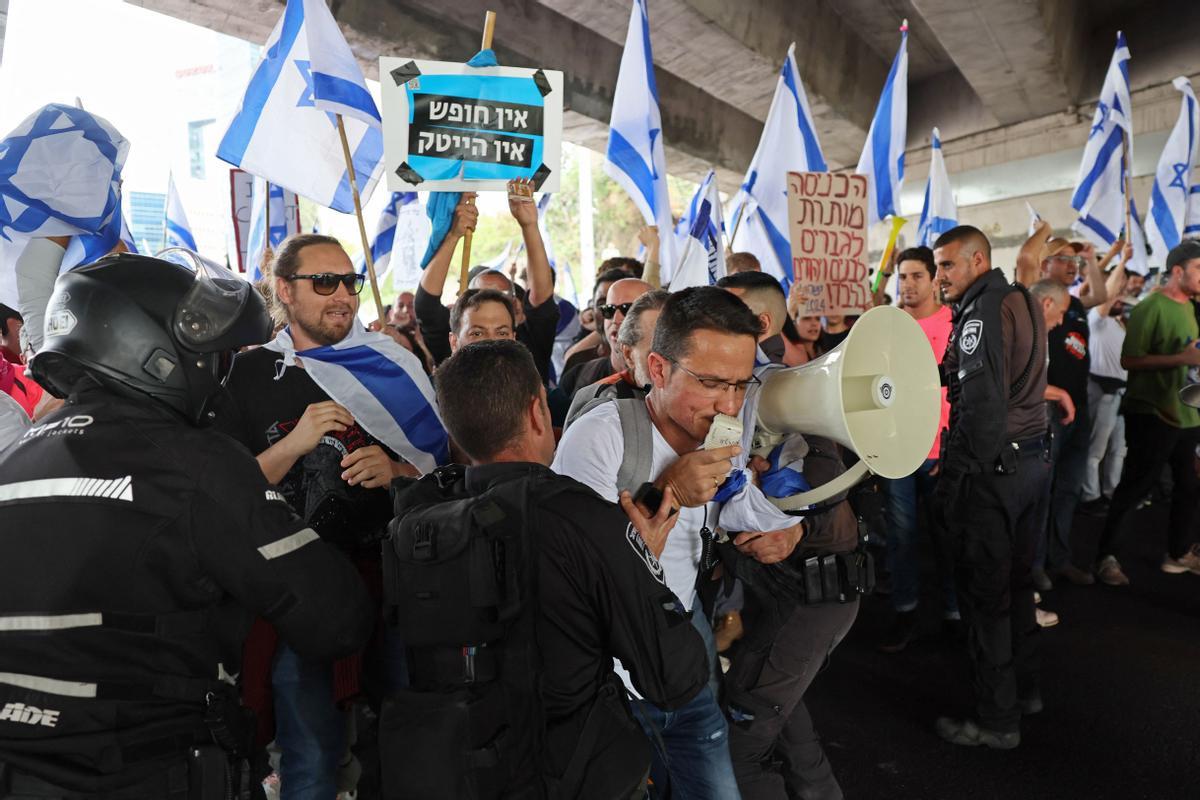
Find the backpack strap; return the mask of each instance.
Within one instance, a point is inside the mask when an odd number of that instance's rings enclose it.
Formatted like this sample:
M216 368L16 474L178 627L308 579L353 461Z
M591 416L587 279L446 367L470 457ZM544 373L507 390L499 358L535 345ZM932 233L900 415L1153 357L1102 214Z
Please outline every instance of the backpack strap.
M624 446L622 462L617 475L617 489L634 492L643 484L650 480L653 463L653 426L644 398L626 398L613 400L618 410Z
M599 405L617 397L617 393L614 385L597 382L582 388L576 392L571 401L563 426L563 430L567 429L572 423Z

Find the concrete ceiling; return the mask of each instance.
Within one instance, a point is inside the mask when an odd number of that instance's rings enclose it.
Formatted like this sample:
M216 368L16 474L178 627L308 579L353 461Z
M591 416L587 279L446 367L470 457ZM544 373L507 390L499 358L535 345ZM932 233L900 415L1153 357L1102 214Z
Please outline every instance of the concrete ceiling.
M793 41L825 156L833 169L851 167L858 159L879 93L898 44L900 19L909 19L910 100L908 146L919 149L928 142L930 126L940 126L948 160L956 153L969 154L970 169L1075 149L1084 141L1072 139L1100 88L1118 27L1125 30L1133 53L1132 84L1169 106L1171 77L1200 70L1200 2L1194 0L688 0L648 0L669 170L694 180L716 164L723 190L735 190L755 150L785 52ZM380 54L462 61L476 50L485 9L499 12L495 47L502 63L560 69L566 74L566 135L571 141L603 151L631 0L341 0L332 0L331 8L369 76L375 77ZM251 41L265 41L280 14L283 0L126 0ZM1161 131L1173 124L1174 114L1155 113L1144 121Z

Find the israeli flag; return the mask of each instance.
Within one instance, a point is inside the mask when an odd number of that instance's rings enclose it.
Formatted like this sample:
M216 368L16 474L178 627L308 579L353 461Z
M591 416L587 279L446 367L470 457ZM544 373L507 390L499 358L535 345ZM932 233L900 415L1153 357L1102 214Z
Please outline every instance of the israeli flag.
M929 175L926 187L922 211L918 227L917 244L931 247L939 236L957 225L957 210L945 165L938 128L934 127L932 133L932 149Z
M1144 275L1148 274L1149 266L1147 239L1147 233L1144 227L1134 199L1130 197L1130 218L1133 229L1130 233L1129 238L1133 251L1127 266L1127 270Z
M890 215L896 215L904 173L904 159L907 117L907 85L908 81L907 24L901 27L902 37L899 49L892 63L855 172L867 176L868 190L868 224L875 224Z
M1200 149L1200 109L1190 83L1186 77L1177 77L1173 83L1182 94L1180 115L1164 147L1157 166L1155 180L1152 188L1147 233L1153 252L1153 264L1160 266L1165 264L1167 252L1182 240L1185 228L1189 202L1193 188L1191 174L1197 162Z
M1183 233L1184 237L1200 237L1200 183L1192 186L1190 192L1186 219Z
M1040 215L1027 200L1025 204L1030 216L1028 231L1028 237L1033 237L1036 231L1038 224L1043 219Z
M556 261L550 237L545 226L545 214L553 198L553 193L544 193L540 197L537 203L538 217L538 224L539 230L547 256L549 262L553 268L556 268ZM523 243L520 248L524 249Z
M726 274L724 257L722 213L715 172L710 169L692 200L688 215L691 220L691 228L678 264L670 282L670 291L677 291L692 286L706 286L713 285Z
M285 12L265 45L264 55L250 81L240 107L217 149L218 158L342 213L354 213L353 200L335 115L342 114L363 204L367 202L382 171L383 151L381 118L358 65L324 0L288 0Z
M1116 45L1096 107L1071 205L1080 215L1072 227L1081 235L1100 246L1109 246L1115 242L1124 226L1126 213L1122 155L1124 146L1129 148L1128 159L1132 163L1132 137L1129 74L1130 53L1123 33L1118 32Z
M307 374L336 402L346 407L361 427L424 474L449 461L448 437L437 409L434 390L417 357L385 335L368 331L356 324L347 337L337 344L297 352L286 326L266 348L282 354L284 370L295 366L297 355L302 359Z
M165 247L181 247L186 248L194 252L198 249L179 196L176 186L173 181L173 175L169 175L164 224L165 234Z
M248 271L256 282L262 278L262 260L264 251L269 246L273 253L284 239L300 232L299 222L294 213L289 213L288 208L297 208L298 202L295 194L274 183L269 184L261 178L255 178L252 187L251 212L247 246ZM267 207L270 203L270 231L267 230Z
M634 0L613 101L609 138L604 169L631 197L647 224L657 226L660 233L660 260L663 281L669 280L668 269L677 263L662 134L662 126L653 63L646 0Z
M404 206L418 202L417 192L394 192L381 212L371 247L371 252L377 280L382 281L392 268L392 255L400 213ZM366 272L366 259L359 255L359 274Z
M65 236L102 233L120 214L120 175L129 150L129 142L107 121L80 108L59 104L50 104L33 113L0 142L0 238Z
M63 274L76 268L93 263L113 251L119 242L123 242L127 252L136 254L140 251L135 244L127 221L123 213L118 213L100 233L73 236L67 246L58 274ZM145 255L154 255L150 251L146 250Z
M792 278L792 261L789 231L786 176L788 172L827 171L827 165L820 147L804 87L800 79L793 43L788 49L760 140L734 204L738 209L734 216L737 235L731 243L732 250L751 252L758 258L764 271L790 285Z

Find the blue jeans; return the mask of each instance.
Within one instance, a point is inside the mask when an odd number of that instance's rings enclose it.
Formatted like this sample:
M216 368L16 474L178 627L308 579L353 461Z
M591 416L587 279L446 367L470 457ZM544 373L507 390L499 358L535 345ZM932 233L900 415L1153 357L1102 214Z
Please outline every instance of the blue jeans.
M280 642L275 658L272 674L276 727L276 743L281 752L279 772L281 800L332 800L337 792L337 775L346 747L347 723L346 714L334 705L332 664L328 662L313 662L299 656L284 644Z
M940 463L935 459L927 459L913 474L904 478L884 481L887 496L886 517L888 526L887 539L887 559L892 582L891 604L898 613L912 611L918 606L919 592L918 499L928 505L938 478L930 472ZM932 536L936 567L941 587L943 616L956 619L959 615L955 591L953 566L945 550L944 537L933 529ZM929 514L931 526L935 515Z
M1053 436L1051 444L1052 480L1046 489L1049 499L1048 513L1044 530L1038 538L1034 564L1034 570L1058 570L1072 563L1072 555L1070 537L1075 510L1079 501L1086 473L1088 452L1090 441L1090 427L1086 408L1077 408L1077 418L1070 425L1063 425L1057 411L1052 413L1050 426Z
M655 753L651 768L651 797L657 800L668 797L672 800L739 800L740 796L733 770L728 743L728 724L710 688L706 686L692 701L676 711L664 711L644 701L634 701L634 715L650 739ZM659 751L665 746L666 763Z

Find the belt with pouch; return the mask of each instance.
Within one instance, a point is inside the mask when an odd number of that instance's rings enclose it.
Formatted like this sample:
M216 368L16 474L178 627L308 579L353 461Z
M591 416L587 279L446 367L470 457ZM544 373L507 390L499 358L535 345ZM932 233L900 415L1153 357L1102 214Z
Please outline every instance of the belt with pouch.
M792 561L789 566L799 574L797 598L806 605L853 602L860 595L870 594L874 590L875 580L873 557L864 547L848 553L819 554Z

